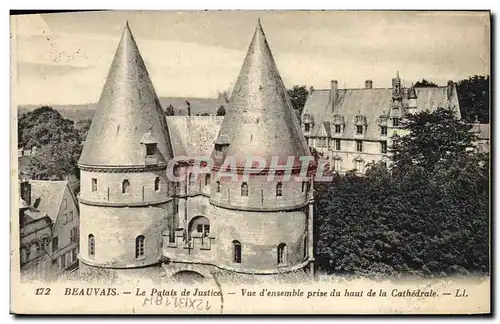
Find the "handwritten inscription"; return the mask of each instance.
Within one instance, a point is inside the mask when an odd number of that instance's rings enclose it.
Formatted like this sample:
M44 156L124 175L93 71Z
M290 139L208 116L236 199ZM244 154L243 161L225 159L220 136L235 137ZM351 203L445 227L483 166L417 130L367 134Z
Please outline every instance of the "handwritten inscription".
M147 306L149 305L154 306L158 306L171 307L179 309L188 309L206 311L212 309L208 300L204 300L200 298L182 297L167 297L159 295L150 297L145 297L143 301L142 306Z

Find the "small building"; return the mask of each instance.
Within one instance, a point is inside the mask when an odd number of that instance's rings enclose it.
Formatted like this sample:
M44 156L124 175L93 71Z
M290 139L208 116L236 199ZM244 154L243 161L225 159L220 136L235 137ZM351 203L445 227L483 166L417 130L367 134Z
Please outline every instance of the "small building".
M75 269L78 265L79 237L79 211L77 201L70 188L67 181L23 180L20 184L21 198L19 214L20 228L21 270L32 277L45 278L56 276L65 271Z

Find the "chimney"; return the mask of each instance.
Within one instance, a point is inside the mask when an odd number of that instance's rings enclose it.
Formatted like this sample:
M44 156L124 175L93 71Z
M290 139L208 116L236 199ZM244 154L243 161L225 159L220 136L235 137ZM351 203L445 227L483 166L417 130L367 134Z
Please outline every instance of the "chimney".
M331 85L330 102L331 100L332 112L334 108L336 103L337 98L338 82L337 80L331 80L330 85Z
M453 92L454 82L451 80L450 79L447 83L447 97L448 101L451 101L452 96Z
M24 180L20 182L21 198L29 205L31 205L31 186L29 182L29 181Z
M365 83L365 89L372 89L373 87L373 81L371 80L366 80Z

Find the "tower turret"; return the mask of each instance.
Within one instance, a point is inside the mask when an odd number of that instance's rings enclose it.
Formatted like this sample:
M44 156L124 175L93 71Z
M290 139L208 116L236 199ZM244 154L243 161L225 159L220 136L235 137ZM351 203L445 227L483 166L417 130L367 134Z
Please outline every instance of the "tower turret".
M134 38L127 23L124 29L104 86L85 144L79 163L81 174L81 191L79 195L80 213L80 260L85 265L113 268L129 268L145 266L160 262L162 254L162 233L172 212L170 189L165 170L168 161L173 157L166 122L157 96Z
M219 261L221 266L245 273L274 273L299 269L313 262L313 256L309 249L312 245L312 212L308 210L310 202L309 186L310 178L298 180L293 177L288 181L279 175L269 178L277 169L288 170L293 174L299 172L302 165L300 157L312 156L294 113L288 96L259 20L233 91L230 105L220 130L212 155L215 165L212 175L212 182L210 202L211 214L217 215L216 229ZM259 157L264 163L262 172L245 177L242 175L246 162L253 157ZM234 161L238 174L237 178L225 177L218 178L218 169L227 164L232 164L228 161Z
M401 84L401 80L399 76L399 72L398 70L396 77L392 79L392 86L393 100L400 100L402 97Z

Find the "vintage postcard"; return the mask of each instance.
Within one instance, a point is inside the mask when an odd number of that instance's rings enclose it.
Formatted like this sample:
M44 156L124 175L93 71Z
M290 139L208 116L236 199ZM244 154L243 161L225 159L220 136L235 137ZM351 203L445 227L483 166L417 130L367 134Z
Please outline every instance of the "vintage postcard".
M487 314L491 313L490 193L490 11L95 11L11 15L11 279L11 312L15 314Z

